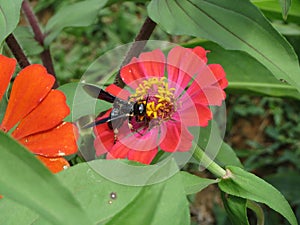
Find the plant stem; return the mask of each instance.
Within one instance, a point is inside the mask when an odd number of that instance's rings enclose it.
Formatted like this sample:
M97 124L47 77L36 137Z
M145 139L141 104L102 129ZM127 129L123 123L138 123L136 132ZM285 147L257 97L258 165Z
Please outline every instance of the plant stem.
M12 33L11 33L5 40L8 46L12 53L15 57L17 59L18 63L21 68L25 68L25 67L30 65L30 64L27 58L19 44Z
M39 42L41 46L43 46L44 38L43 34L39 26L38 21L36 17L31 8L30 4L28 0L24 0L22 4L22 9L30 25L31 26L35 36L35 39Z
M32 9L28 0L24 0L22 5L22 9L33 31L34 35L34 37L44 49L42 53L40 54L43 64L46 68L49 74L53 75L56 78L54 67L50 52L50 49L44 45L44 39L45 35L43 34L41 30L37 19L35 15L32 10ZM57 78L53 86L55 88L57 88L58 87Z
M205 153L197 144L193 153L193 157L203 166L219 178L221 178L225 176L226 175L226 171L216 163L208 156Z
M147 42L147 41L150 37L156 26L156 23L153 21L148 17L147 17L144 22L138 34L135 39L135 41L132 45L125 57L121 65L121 68L130 62L133 57L136 57L141 53L145 46ZM120 70L116 76L114 83L115 84L120 87L123 88L125 85L120 76Z
M247 200L247 207L253 211L256 215L257 219L257 225L264 225L264 213L261 207L256 203L250 200Z

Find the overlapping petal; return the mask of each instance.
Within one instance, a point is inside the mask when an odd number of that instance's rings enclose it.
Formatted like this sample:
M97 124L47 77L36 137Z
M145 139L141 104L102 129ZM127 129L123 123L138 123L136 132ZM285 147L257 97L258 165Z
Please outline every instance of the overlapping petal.
M0 54L0 92L0 102L7 88L11 78L14 72L16 64L16 60L12 58L9 58Z
M61 91L57 90L51 90L50 92L40 104L24 118L13 132L12 135L15 139L20 139L26 136L51 129L55 127L60 124L63 119L70 113L70 110L66 103L66 97Z
M221 105L223 100L224 100L226 95L224 91L218 87L212 86L208 87L204 89L199 88L199 86L194 83L193 83L187 91L182 97L181 99L184 103L187 99L191 98L192 99L194 103L206 105Z
M212 113L208 106L207 106L200 104L196 104L196 103L192 105L187 105L183 108L174 113L173 118L173 119L177 121L181 121L185 126L200 126L204 127L208 125L208 121L212 119Z
M127 158L130 160L139 162L145 164L150 164L156 155L158 151L158 148L154 148L154 149L146 151L140 151L130 150L128 153Z
M112 149L112 148L114 144L114 134L113 130L109 128L107 123L103 123L105 124L101 124L95 127L95 131L94 131L97 136L97 137L94 142L94 146L96 151L96 155L99 155L97 156L104 154L108 152L108 150Z
M217 71L218 70L213 70L215 69L214 66L209 65L205 65L207 66L202 67L198 74L196 75L194 80L193 83L195 83L202 89L204 89L213 85L218 84L218 82L224 78L225 78L225 73L218 73L222 71L221 70ZM212 69L210 68L211 66L212 68ZM220 66L219 68L221 68Z
M208 66L214 75L216 79L218 82L219 83L214 85L222 89L226 88L228 85L228 80L226 78L226 74L223 68L220 64L209 64Z
M184 94L181 99L182 101L186 101L187 98L192 98L193 102L198 104L209 105L221 105L223 100L225 99L226 95L223 89L227 87L228 83L225 72L221 65L217 64L209 64L203 71L207 71L206 76L212 78L203 79L197 78L206 74L199 73L195 80ZM203 83L204 81L208 83L205 84ZM202 83L198 83L200 80Z
M0 125L0 129L6 132L18 124L16 129L12 132L12 136L34 153L38 155L37 157L53 172L58 172L69 166L68 161L61 156L73 154L77 152L77 145L78 131L73 124L61 122L71 112L66 103L66 98L62 92L57 90L51 90L54 83L55 79L52 75L48 74L46 69L40 65L30 65L24 69L17 75L12 87L8 104L2 123ZM15 59L11 59L4 56L0 55L0 99L7 87L16 65Z
M154 77L152 76L158 77L162 77L164 76L165 68L165 57L163 53L160 49L157 49L150 52L147 52L140 54L139 59L140 65L143 70L145 76L148 77Z
M165 57L161 50L158 49L151 52L142 53L139 58L133 58L130 63L123 67L122 68L120 72L120 75L124 83L131 87L131 88L136 89L141 81L142 79L155 76L156 77L162 77L164 76L165 66Z
M28 148L32 152L38 155L41 155L47 157L59 157L73 154L77 152L77 145L76 141L78 137L77 129L75 127L72 123L64 122L58 126L50 130L31 135L30 135L19 140L22 144Z
M111 84L105 88L106 91L111 94L118 97L119 98L125 100L127 100L130 95L130 92L125 89L123 89L118 86L114 84Z
M108 158L111 159L117 159L126 158L130 149L125 145L124 145L120 142L116 142L113 146L111 150L109 151Z
M96 155L99 156L108 152L109 149L113 149L112 148L114 144L114 138L113 140L114 134L110 128L110 132L109 130L107 130L103 132L98 136L97 137L94 141L94 146L96 151ZM102 125L97 125L100 126L104 126Z
M183 89L184 90L185 89L191 80L202 68L206 66L205 62L199 58L199 56L189 49L178 46L176 47L175 47L170 51L168 55L167 62L168 80L173 81L168 86L176 88L175 95L176 97L180 95ZM181 86L181 89L177 88Z
M162 133L166 133L165 137L161 143L160 146L161 149L167 152L184 151L189 151L192 145L193 135L188 131L184 125L179 122L169 121L167 122L166 122L165 126L162 126Z
M37 158L42 162L43 162L46 167L53 173L57 173L69 167L70 167L70 165L67 160L62 157L53 158L49 158L38 155Z
M159 134L159 127L155 127L143 133L142 132L144 131L137 131L136 133L132 132L131 131L128 127L128 124L124 123L124 125L119 129L118 136L118 140L125 146L130 149L138 151L148 151L156 148L159 144L160 140L157 138Z
M146 77L142 68L141 67L139 62L137 58L133 58L129 64L123 67L122 68L120 71L120 75L124 83L128 85L134 89L136 89L136 88L139 84L138 80L139 80L142 78Z
M50 91L54 83L54 77L47 73L46 69L43 66L35 64L37 65L31 65L23 69L17 76L15 80L11 91L9 100L5 115L1 125L1 128L5 131L9 131L13 127L40 103Z
M208 59L207 61L207 53L210 52L206 50L200 46L196 46L195 48L191 49L193 53L194 53L205 63L207 63Z

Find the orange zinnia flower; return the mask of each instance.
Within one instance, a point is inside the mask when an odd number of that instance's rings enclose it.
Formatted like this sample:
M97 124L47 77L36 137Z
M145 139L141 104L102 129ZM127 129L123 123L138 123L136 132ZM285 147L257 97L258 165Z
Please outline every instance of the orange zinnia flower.
M48 74L46 70L42 65L35 64L27 67L20 71L13 84L7 108L3 120L0 124L0 130L7 132L13 129L11 135L17 140L25 146L32 152L54 173L58 172L69 166L68 161L62 156L70 155L77 152L77 145L76 141L78 136L76 128L72 123L61 121L71 112L66 103L66 97L61 91L52 89L55 79L52 75ZM16 60L0 55L0 102L14 72L16 64Z

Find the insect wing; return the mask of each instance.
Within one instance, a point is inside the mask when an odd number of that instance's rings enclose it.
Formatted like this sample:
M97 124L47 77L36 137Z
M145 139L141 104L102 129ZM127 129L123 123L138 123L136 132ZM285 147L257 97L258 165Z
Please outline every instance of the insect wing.
M92 122L87 124L82 127L84 129L90 128L104 123L111 121L111 117L105 117L107 118L103 118Z
M110 103L114 103L115 99L116 101L116 96L113 95L98 87L94 85L88 84L83 84L83 88L91 97L106 101Z
M132 113L133 109L133 104L119 98L94 85L89 84L85 84L84 83L83 88L91 97L100 99L106 101L110 103L113 103L113 108L111 113L109 117L103 118L100 119L86 125L82 128L88 128L102 124L107 122L110 126L118 128L122 125L125 119Z

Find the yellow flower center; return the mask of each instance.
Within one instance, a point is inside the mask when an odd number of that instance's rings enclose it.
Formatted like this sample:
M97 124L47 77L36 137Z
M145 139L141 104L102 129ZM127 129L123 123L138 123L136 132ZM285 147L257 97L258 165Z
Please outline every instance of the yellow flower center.
M176 109L175 99L174 94L175 88L169 88L168 84L165 77L160 78L154 77L143 81L136 89L136 92L130 96L130 101L134 102L135 101L144 101L146 105L146 115L148 120L157 119L162 120L166 120L170 119L173 113Z

